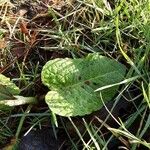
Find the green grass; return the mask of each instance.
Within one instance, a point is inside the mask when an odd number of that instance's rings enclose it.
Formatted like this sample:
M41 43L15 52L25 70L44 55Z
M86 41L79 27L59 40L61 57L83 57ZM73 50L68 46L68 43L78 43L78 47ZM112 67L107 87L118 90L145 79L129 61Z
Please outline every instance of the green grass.
M103 55L113 58L127 66L127 74L125 79L120 83L115 83L121 85L120 90L114 99L116 100L115 106L124 92L128 91L132 93L132 89L137 90L136 94L131 100L134 104L136 108L134 112L128 116L126 116L126 122L114 117L110 110L109 115L113 117L118 124L118 128L113 128L106 123L107 119L103 121L98 118L97 119L102 126L97 127L93 124L82 120L86 130L86 134L91 138L89 140L85 140L82 134L71 118L69 120L75 129L78 136L78 141L74 140L70 137L68 142L71 149L78 149L78 147L89 150L108 149L108 145L112 138L115 137L124 143L124 148L135 150L139 148L139 144L150 149L150 141L144 141L144 137L145 133L149 132L150 120L149 110L150 108L150 79L149 75L150 53L150 0L119 0L115 1L85 0L77 0L75 1L67 0L68 4L60 10L55 9L47 5L48 7L46 16L48 17L45 22L40 18L43 24L39 24L37 20L27 19L26 15L20 17L18 13L12 18L12 6L8 0L0 1L0 17L1 21L0 28L0 39L6 38L5 39L8 45L0 50L0 66L1 72L8 75L21 89L24 96L39 96L40 89L43 96L47 91L39 82L42 67L49 59L57 57L70 57L74 58L83 57L89 53L98 52ZM18 138L30 128L34 127L39 128L43 126L42 117L45 121L48 118L43 115L48 115L46 111L48 108L44 106L39 106L27 114L28 106L24 106L14 109L11 113L6 115L15 116L11 118L14 124L11 126L5 115L1 114L0 115L0 141L4 141L4 139L8 139L14 136ZM30 23L29 29L37 31L36 42L32 45L25 34L20 32L19 21L23 20ZM138 130L133 133L129 131L130 128L137 118L140 118ZM106 141L100 129L105 126L111 132L110 136ZM17 50L25 52L20 53L21 57L16 57L15 52L18 53ZM24 2L17 2L14 6L15 9ZM40 7L38 1L39 0L35 0L36 6ZM135 102L137 98L140 101L138 105ZM109 87L103 87L99 90L106 88L110 88ZM18 46L17 42L22 44ZM35 122L31 120L35 118ZM65 128L68 136L67 128Z

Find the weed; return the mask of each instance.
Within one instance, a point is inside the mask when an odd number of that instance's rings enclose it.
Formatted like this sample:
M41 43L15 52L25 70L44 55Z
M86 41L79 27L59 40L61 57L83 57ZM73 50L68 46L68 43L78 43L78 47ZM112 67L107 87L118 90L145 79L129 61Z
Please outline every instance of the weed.
M12 114L5 114L12 116L11 120L14 124L10 124L4 116L0 114L0 126L4 129L0 137L0 142L16 134L17 138L28 130L35 127L39 128L46 125L42 121L42 116L46 121L48 115L47 111L48 107L45 105L43 97L49 90L41 84L40 78L41 70L45 63L51 59L68 57L74 60L81 58L84 59L88 54L97 52L102 55L115 60L125 65L127 69L125 78L121 81L95 89L99 93L100 90L106 90L113 86L120 86L116 94L113 98L115 100L110 109L108 104L103 103L105 110L102 114L107 111L107 118L101 118L101 116L97 116L98 126L90 121L88 115L81 119L87 136L80 132L81 125L77 125L72 118L68 119L76 132L69 133L68 129L65 125L67 121L63 117L59 120L58 116L52 117L57 125L65 130L70 140L64 143L71 149L117 149L120 145L120 148L129 149L133 150L143 148L142 146L149 148L149 110L150 106L149 65L150 31L149 24L150 18L149 14L150 8L150 4L149 0L119 0L115 1L105 0L82 0L42 1L36 0L18 1L0 0L0 7L0 72L11 78L19 87L23 96L31 96L39 98L39 105L33 105L29 113L27 113L30 106L26 108L26 106L21 106L17 107L10 112ZM132 107L127 107L127 112L123 113L123 109L119 110L120 106L119 103L126 92L130 93L123 102L132 102ZM125 116L115 115L113 109L121 111ZM108 124L110 116L116 125ZM71 139L76 136L72 133L76 133L80 137ZM117 144L112 145L113 142Z

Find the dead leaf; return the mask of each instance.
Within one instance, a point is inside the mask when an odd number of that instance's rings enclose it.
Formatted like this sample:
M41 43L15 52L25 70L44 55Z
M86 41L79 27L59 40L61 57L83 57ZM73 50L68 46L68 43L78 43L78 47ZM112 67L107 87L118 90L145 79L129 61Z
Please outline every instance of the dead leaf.
M53 2L52 6L54 9L61 10L63 6L67 5L66 4L64 0L52 0L52 4Z
M26 44L20 41L18 41L18 43L17 41L11 49L11 52L13 56L18 58L24 55L26 49L25 45Z
M19 10L19 14L20 16L24 16L27 12L28 11L24 9L20 9L22 10Z
M27 23L26 22L22 20L20 24L20 26L21 32L27 35L29 35L29 32L27 28Z
M2 39L0 39L0 49L3 49L7 47L7 43L4 38Z

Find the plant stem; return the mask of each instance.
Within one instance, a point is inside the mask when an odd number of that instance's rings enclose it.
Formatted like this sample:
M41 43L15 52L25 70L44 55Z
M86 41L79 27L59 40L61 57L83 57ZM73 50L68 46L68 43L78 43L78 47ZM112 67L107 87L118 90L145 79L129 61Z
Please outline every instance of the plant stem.
M14 95L15 99L9 100L2 100L0 101L0 105L15 106L17 106L27 104L36 104L37 103L37 99L34 97L28 97L18 96L19 95L15 96Z

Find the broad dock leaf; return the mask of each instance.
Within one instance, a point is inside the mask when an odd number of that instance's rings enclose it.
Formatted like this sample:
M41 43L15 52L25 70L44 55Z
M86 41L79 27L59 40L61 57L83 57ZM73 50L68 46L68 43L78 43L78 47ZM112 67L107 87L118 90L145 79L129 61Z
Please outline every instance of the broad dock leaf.
M123 79L125 74L126 70L125 66L112 59L102 56L97 53L93 53L95 54L90 54L85 58L74 59L68 58L62 59L64 58L58 58L50 61L45 64L42 71L42 82L52 90L48 92L45 98L48 105L51 110L55 113L62 116L82 116L88 114L101 108L103 105L99 95L100 93L94 91L101 87L119 82ZM111 100L117 91L118 87L116 86L102 91L102 95L105 102Z

